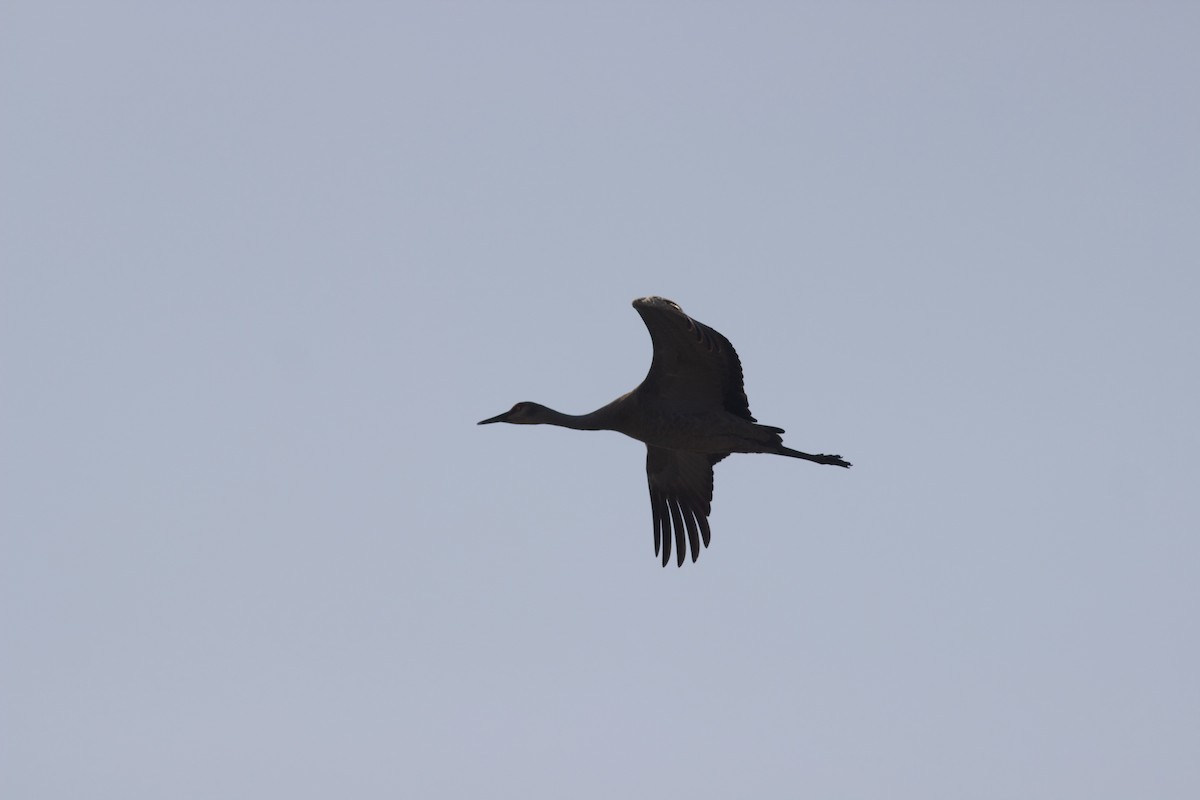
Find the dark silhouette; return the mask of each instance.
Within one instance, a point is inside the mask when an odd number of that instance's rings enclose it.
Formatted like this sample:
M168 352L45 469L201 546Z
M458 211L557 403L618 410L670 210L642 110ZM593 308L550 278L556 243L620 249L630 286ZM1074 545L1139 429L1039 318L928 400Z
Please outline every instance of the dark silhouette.
M588 415L567 415L533 402L519 402L509 411L478 423L548 424L581 430L614 430L647 444L647 470L652 507L656 555L661 551L664 567L670 560L673 531L679 567L685 562L685 530L693 562L698 558L701 539L707 548L711 535L708 521L713 487L713 466L731 453L771 453L847 468L852 465L837 455L813 455L784 447L781 438L784 429L757 424L749 409L740 361L730 342L719 332L686 316L678 304L661 297L647 297L632 301L652 337L653 357L649 372L639 387Z

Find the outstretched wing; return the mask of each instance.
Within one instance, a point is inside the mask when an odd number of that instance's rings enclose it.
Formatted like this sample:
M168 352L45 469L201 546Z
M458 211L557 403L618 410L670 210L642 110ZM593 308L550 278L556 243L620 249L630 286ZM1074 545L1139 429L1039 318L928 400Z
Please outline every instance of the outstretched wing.
M657 296L637 299L633 303L646 325L653 343L653 360L649 371L638 392L653 397L666 407L678 412L724 410L753 422L744 388L741 363L730 341L717 331L687 316L675 302Z
M647 471L653 518L656 556L661 552L664 568L670 560L673 538L677 557L677 564L682 567L689 542L693 563L698 558L701 541L706 548L709 544L711 534L707 517L710 513L713 487L713 464L724 458L723 454L700 454L647 446Z

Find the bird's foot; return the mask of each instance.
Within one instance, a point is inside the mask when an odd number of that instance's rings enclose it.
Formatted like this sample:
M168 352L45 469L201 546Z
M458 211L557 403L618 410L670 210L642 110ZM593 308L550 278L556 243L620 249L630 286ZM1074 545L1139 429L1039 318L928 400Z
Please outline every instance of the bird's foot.
M832 465L847 468L852 467L851 463L846 461L839 455L833 455L821 454L817 456L817 458L821 464Z

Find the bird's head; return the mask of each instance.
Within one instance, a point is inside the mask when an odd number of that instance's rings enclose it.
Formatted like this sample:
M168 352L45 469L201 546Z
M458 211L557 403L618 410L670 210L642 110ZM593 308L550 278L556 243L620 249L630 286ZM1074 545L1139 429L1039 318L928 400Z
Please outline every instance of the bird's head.
M508 411L494 417L483 420L478 423L480 425L501 422L516 424L540 424L545 421L548 408L539 404L531 402L518 402Z

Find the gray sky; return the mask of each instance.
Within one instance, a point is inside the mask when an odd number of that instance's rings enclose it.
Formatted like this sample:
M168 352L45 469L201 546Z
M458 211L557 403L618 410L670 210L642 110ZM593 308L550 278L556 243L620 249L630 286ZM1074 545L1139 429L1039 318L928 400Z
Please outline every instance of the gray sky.
M1200 10L1187 3L894 4L532 3L7 3L0 15L0 492L0 796L15 798L461 797L1192 798L1200 795L1199 499L1200 287ZM635 386L649 367L650 342L630 300L660 293L730 337L742 356L752 411L800 450L843 453L850 472L769 456L733 456L717 468L712 545L696 564L663 570L654 556L642 445L615 434L473 424L523 399L584 413Z

